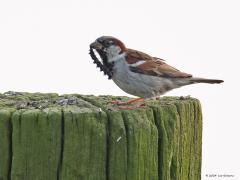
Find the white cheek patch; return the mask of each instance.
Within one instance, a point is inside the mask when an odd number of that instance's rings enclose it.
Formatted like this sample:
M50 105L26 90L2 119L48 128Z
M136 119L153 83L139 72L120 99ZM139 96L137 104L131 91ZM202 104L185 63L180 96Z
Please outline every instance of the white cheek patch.
M119 46L115 45L111 45L108 49L110 49L108 50L114 53L118 53L121 52L121 48Z
M114 62L119 60L123 58L124 56L125 58L125 53L119 54L121 52L121 48L119 46L115 46L113 45L108 48L107 49L108 62Z
M107 48L106 47L106 51L108 55L109 56L113 57L119 55L119 52L121 52L121 48L119 46L115 46L113 45L111 46Z
M134 67L136 67L145 63L147 61L141 60L137 62L129 65L129 66Z
M108 59L108 62L115 62L119 60L120 60L125 57L126 53L121 53L123 54L118 54L118 55Z

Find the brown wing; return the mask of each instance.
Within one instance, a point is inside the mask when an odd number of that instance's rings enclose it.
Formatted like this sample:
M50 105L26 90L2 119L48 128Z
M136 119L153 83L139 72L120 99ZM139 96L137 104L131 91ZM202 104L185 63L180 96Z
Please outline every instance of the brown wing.
M193 75L182 72L175 68L165 63L162 59L154 57L151 57L151 56L141 52L139 51L131 50L127 52L127 60L130 65L130 67L129 65L131 71L136 73L140 73L153 76L164 77L180 78L193 77L191 76ZM140 64L140 65L135 66L131 66L131 64L133 65L140 61L145 61L145 62Z
M147 54L140 51L135 50L131 49L128 49L126 50L127 54L127 60L129 64L133 64L139 61L139 60L152 61L153 59L158 60L164 61L163 59L155 57L153 57Z

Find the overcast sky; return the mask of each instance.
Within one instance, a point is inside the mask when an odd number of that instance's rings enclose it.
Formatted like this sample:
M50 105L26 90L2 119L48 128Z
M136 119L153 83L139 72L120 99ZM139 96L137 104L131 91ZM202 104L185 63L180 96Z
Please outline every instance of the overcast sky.
M197 1L189 0L173 1L134 0L130 1L124 0L119 1L109 0L93 0L83 1L71 0L65 1L61 0L21 1L14 0L8 1L0 0L0 93L10 90L17 91L41 92L76 93L84 94L127 95L96 68L88 54L89 44L98 37L104 35L112 35L122 40L128 47L140 50L150 54L167 60L167 62L181 70L199 77L224 79L226 83L219 85L198 84L171 91L168 95L175 96L190 95L199 99L202 103L204 128L203 133L203 180L207 179L204 174L232 174L236 177L228 179L240 179L239 132L240 118L238 114L240 93L239 82L240 40L240 8L239 1L228 0L205 0Z

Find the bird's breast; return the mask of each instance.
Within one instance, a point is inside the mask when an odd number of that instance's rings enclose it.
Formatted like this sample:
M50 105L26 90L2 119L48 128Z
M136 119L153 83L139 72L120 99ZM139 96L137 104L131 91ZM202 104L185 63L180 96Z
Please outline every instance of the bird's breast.
M124 91L132 95L142 97L151 96L150 94L152 93L151 88L143 81L147 81L147 79L144 79L141 74L131 72L125 60L122 61L119 61L114 64L113 71L113 78L112 78L115 83L116 84Z
M129 68L128 64L126 63L125 59L120 61L115 62L114 66L113 67L113 81L124 91L132 95L145 98L149 98L158 96L165 93L167 91L171 89L175 88L172 79L170 78L159 77L147 75L139 73L132 72Z

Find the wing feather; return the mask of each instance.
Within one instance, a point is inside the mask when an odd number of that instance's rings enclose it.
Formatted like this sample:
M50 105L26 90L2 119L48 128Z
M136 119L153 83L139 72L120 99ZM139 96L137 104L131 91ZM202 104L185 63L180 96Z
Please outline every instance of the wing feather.
M175 68L171 66L164 62L163 61L165 60L156 57L152 57L149 55L142 52L130 49L128 49L127 52L127 61L130 65L129 67L131 71L136 73L140 73L153 76L164 77L181 78L192 77L192 75L187 73L182 72ZM145 63L141 63L138 65L131 66L131 64L136 64L140 61L145 61Z

